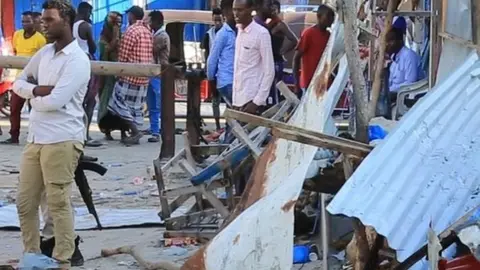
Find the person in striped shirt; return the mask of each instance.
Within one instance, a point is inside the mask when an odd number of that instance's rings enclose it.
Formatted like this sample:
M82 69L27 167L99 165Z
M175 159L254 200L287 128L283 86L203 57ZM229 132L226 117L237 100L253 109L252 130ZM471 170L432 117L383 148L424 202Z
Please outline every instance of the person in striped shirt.
M139 129L143 124L143 106L146 100L147 90L149 82L149 77L139 77L123 76L118 78L113 91L113 95L108 104L108 110L128 127L130 131L130 136L124 139L123 143L128 146L139 143L142 133ZM153 64L153 36L150 27L147 22L143 20L144 12L142 8L138 6L132 6L127 12L128 16L129 26L120 42L119 54L118 58L119 62L149 64Z

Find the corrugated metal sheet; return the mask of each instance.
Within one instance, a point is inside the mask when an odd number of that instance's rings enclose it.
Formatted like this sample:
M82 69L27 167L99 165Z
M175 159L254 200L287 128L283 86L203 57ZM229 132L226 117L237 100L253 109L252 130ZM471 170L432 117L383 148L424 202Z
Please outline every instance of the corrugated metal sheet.
M292 266L293 242L293 212L295 203L302 188L307 169L317 150L315 147L281 139L273 139L257 160L245 192L232 215L242 212L210 242L200 250L183 265L182 270L192 269L202 269L217 270L230 269L234 270L265 269L290 270ZM328 123L336 103L345 85L339 81L346 82L346 64L338 71L343 76L338 76L329 91L327 92L328 79L331 71L332 49L335 38L331 38L306 95L295 112L289 123L293 125L318 131L334 132L328 129ZM336 26L333 31L332 36L338 34Z
M386 237L390 246L397 251L398 260L402 261L426 243L428 230L430 221L435 232L441 232L474 207L480 204L480 63L477 53L472 53L464 63L452 73L450 77L436 87L425 97L400 121L395 129L381 145L377 146L350 178L328 207L330 213L358 217L364 224L373 226L378 232Z

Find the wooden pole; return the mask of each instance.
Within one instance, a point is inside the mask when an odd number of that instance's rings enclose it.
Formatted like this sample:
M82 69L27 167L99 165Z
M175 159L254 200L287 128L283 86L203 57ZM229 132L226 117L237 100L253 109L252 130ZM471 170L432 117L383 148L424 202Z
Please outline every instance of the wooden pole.
M201 134L199 134L200 129L201 125L201 114L200 109L201 101L200 88L202 79L202 75L200 70L190 70L186 75L188 81L187 86L187 118L186 129L188 134L190 145L198 145L200 142L200 138Z
M367 130L369 118L368 103L368 95L363 70L361 70L359 44L357 36L358 31L357 22L357 13L355 5L352 1L342 0L339 6L342 13L343 13L345 34L344 37L345 49L350 73L350 77L353 88L354 101L355 105L356 135L357 140L368 143L368 130ZM370 55L374 54L373 50Z
M384 67L384 57L386 53L386 37L392 26L394 12L398 6L400 0L389 0L387 8L387 14L385 18L385 24L384 29L382 33L380 33L380 39L379 52L377 61L375 69L375 74L371 92L371 98L370 102L368 106L368 119L374 118L377 105L380 92L382 88L382 75ZM369 52L372 54L374 52Z
M98 75L132 76L145 77L149 77L160 76L161 72L160 65L152 64L143 64L123 63L115 62L95 61L91 61L91 66L93 74ZM30 58L26 57L14 56L0 56L0 68L4 68L23 69L27 65Z
M162 72L161 89L161 99L162 103L161 110L161 139L162 137L161 149L159 157L161 159L167 159L174 157L175 153L175 85L176 69L172 67L168 67Z
M479 45L480 45L480 2L477 0L471 0L471 5L472 13L471 11L472 17L472 39L474 44Z

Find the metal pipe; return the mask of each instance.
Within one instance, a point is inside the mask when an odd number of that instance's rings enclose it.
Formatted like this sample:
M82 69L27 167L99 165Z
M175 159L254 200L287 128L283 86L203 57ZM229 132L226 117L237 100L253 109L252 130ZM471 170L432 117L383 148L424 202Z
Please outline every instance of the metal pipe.
M329 269L328 266L329 241L328 213L326 211L326 198L327 200L326 194L322 193L321 196L321 222L322 226L321 227L322 249L323 259L322 257L323 263L323 269Z

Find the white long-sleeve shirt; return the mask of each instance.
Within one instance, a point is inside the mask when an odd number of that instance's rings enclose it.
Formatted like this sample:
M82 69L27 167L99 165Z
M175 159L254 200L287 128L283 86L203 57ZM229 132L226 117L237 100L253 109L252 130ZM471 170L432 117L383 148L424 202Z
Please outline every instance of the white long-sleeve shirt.
M251 101L258 106L265 105L273 82L275 73L272 47L271 42L271 37L267 29L254 21L252 21L248 26L243 29L240 28L236 39L234 63L233 101L233 106L240 107Z
M87 56L79 46L76 39L56 54L54 44L48 44L36 53L31 59L13 85L13 91L19 96L29 100L32 107L29 120L29 131L27 141L31 143L42 144L50 144L68 141L78 141L84 144L86 131L83 119L85 113L82 105L87 89L91 71L90 62ZM42 86L55 86L49 95L42 97L35 97L32 90L37 86L26 81L31 76Z

